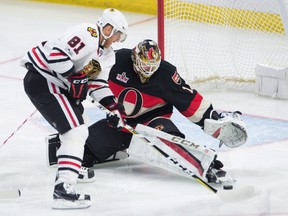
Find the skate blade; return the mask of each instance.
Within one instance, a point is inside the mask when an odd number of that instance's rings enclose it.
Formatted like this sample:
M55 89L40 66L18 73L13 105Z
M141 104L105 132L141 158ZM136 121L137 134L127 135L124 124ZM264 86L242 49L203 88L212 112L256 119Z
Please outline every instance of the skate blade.
M63 209L61 210L68 209L80 209L89 208L91 205L91 200L79 200L73 201L62 199L54 199L54 201L52 205L52 209Z

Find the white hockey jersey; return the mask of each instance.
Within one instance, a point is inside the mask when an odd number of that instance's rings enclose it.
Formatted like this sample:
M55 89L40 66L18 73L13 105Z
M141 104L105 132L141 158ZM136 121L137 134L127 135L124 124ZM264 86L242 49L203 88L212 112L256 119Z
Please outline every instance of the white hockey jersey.
M53 40L43 42L26 53L21 61L21 65L24 66L28 62L33 64L34 68L48 80L61 88L67 89L69 85L68 81L66 78L68 73L74 72L74 73L79 71L93 59L97 60L100 63L101 71L96 78L89 79L89 93L91 97L98 101L105 97L113 95L113 94L108 87L107 81L110 69L115 63L115 54L112 48L104 48L99 45L99 32L96 24L85 23L70 28L61 36Z

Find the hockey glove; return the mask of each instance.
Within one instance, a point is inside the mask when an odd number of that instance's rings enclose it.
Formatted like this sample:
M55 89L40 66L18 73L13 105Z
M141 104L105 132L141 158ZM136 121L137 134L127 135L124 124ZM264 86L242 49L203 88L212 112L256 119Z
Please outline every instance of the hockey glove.
M78 74L70 76L68 79L71 84L69 91L70 96L75 99L81 101L86 99L86 97L88 90L88 79L86 74L82 73L80 74Z
M120 131L124 126L126 124L125 115L126 115L125 110L123 104L118 103L114 103L105 107L111 111L111 113L106 115L107 122L109 126L114 128Z
M221 143L222 143L231 148L234 148L242 145L246 142L247 138L246 124L245 123L241 118L242 113L238 111L234 112L224 112L219 114L219 118L218 120L212 119L205 119L204 124L204 131L208 134L221 141Z
M88 64L84 66L84 68L79 72L85 73L89 78L98 77L96 76L100 73L101 69L101 66L99 62L97 60L93 59L88 63Z

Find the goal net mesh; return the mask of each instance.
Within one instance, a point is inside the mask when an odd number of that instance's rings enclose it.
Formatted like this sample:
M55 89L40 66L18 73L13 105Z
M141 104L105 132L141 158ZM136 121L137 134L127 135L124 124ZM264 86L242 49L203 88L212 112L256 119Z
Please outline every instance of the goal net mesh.
M164 7L164 33L165 59L176 65L181 76L190 83L210 86L214 87L237 88L251 90L255 82L255 68L257 64L271 65L273 67L288 67L288 41L285 32L285 17L287 13L285 0L281 0L283 4L282 9L286 14L281 14L279 0L198 0L163 0Z

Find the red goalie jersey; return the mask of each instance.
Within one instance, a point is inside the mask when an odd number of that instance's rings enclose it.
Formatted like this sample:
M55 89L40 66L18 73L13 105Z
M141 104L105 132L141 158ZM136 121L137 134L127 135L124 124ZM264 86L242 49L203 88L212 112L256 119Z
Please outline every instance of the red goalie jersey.
M127 116L127 123L134 126L138 123L146 124L150 122L151 120L160 116L170 118L174 107L183 115L192 122L202 127L204 123L204 119L210 117L210 113L213 108L210 102L206 101L196 90L190 88L190 87L178 73L176 67L166 61L162 60L160 66L147 83L142 83L133 68L133 63L131 57L132 49L121 49L116 52L116 63L111 69L109 77L109 85L114 95L118 98L118 102L123 103Z

